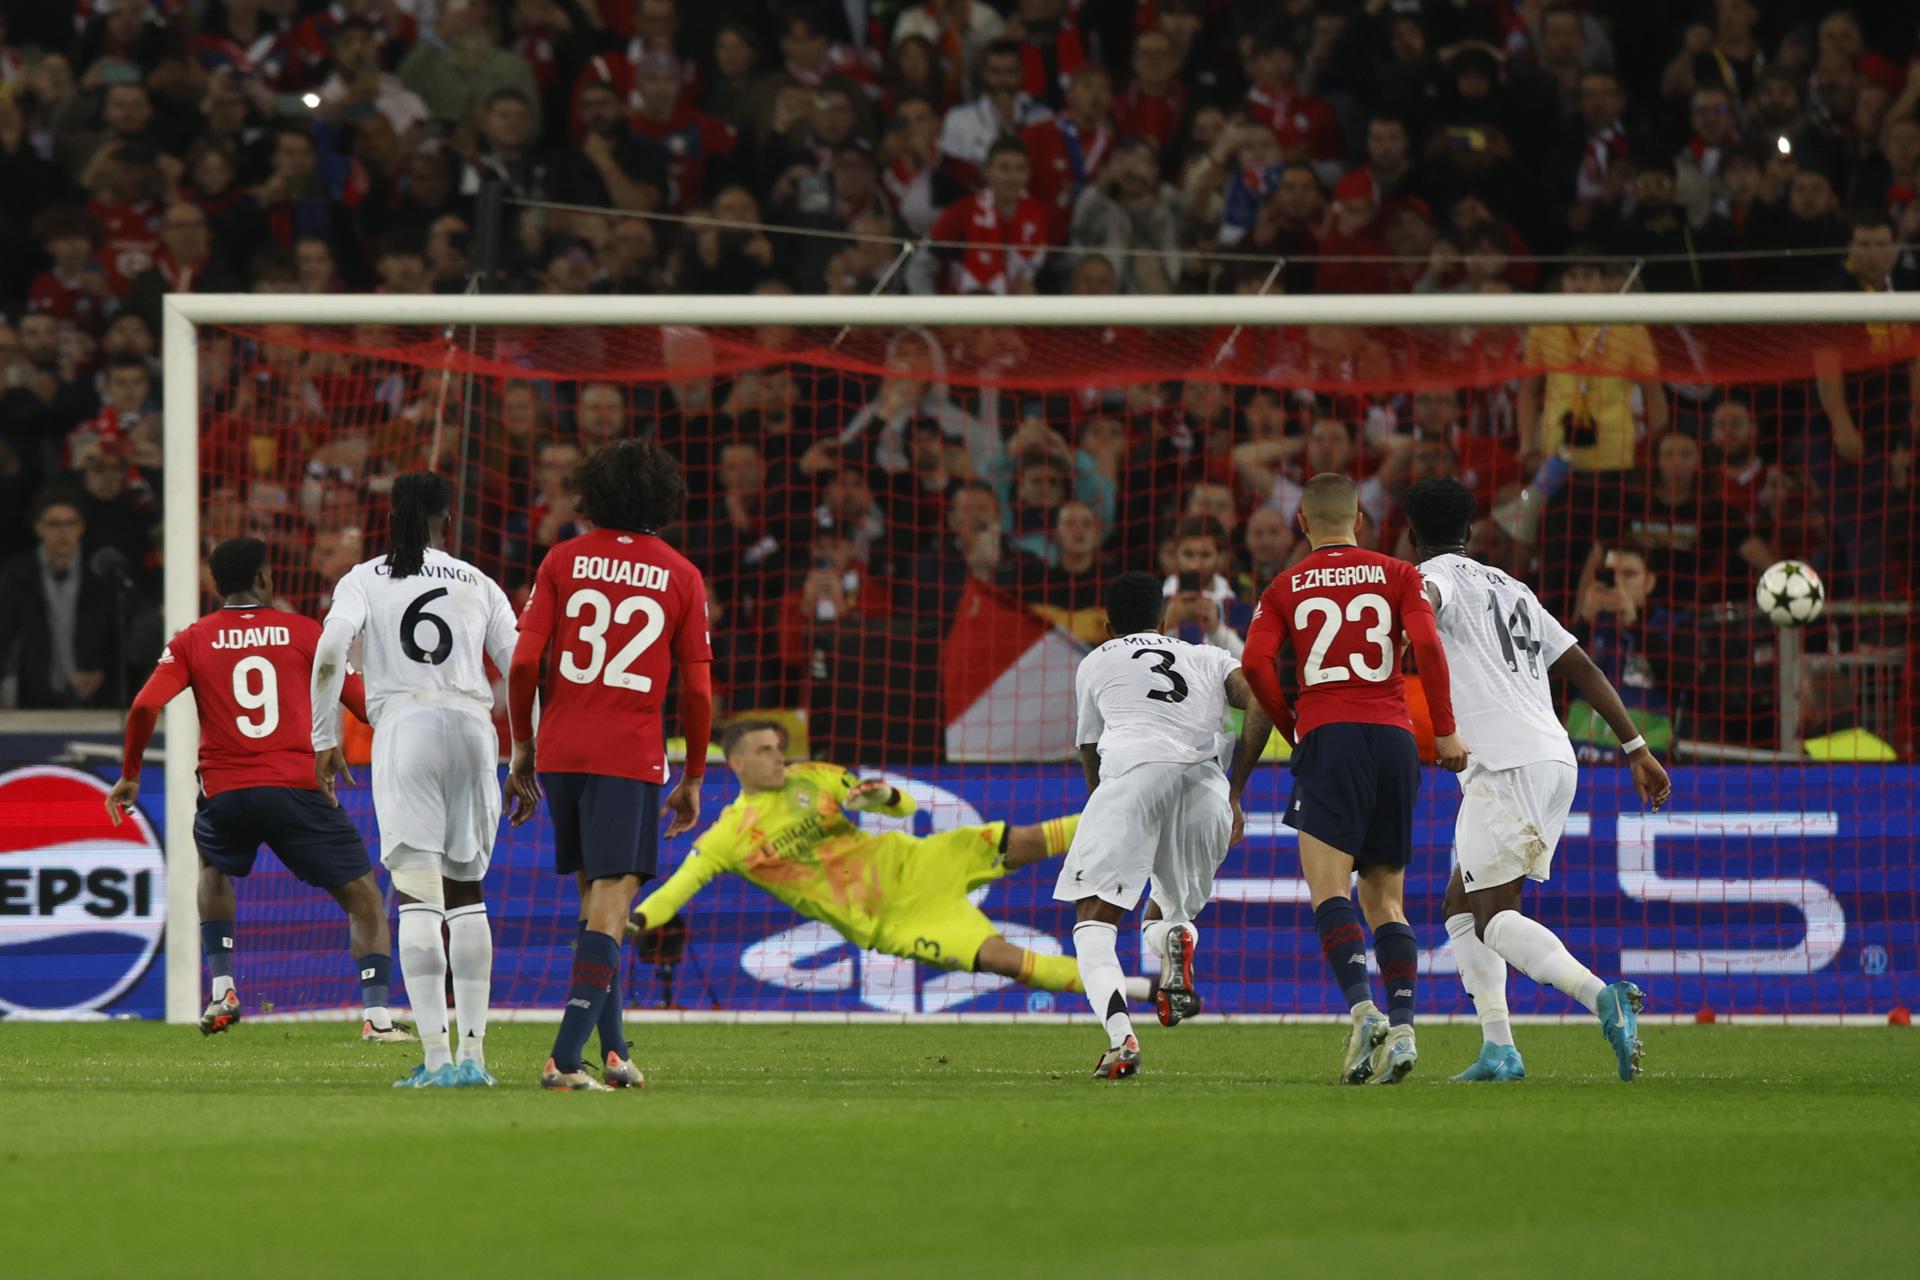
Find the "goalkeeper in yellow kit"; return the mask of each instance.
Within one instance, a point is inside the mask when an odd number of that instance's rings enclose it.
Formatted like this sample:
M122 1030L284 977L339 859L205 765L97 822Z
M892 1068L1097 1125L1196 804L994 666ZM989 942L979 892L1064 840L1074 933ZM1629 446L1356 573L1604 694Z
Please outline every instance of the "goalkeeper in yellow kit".
M874 811L902 818L915 812L913 799L879 779L861 780L832 763L786 761L780 728L766 721L743 721L730 726L721 739L726 758L743 791L699 838L682 865L632 912L629 933L657 928L673 917L695 893L725 871L740 875L807 917L827 923L854 945L947 969L997 974L1048 991L1082 991L1076 960L1068 956L1043 954L1012 945L969 899L968 892L1019 867L1065 854L1079 820L1076 814L1017 828L1002 822L959 828L923 838L897 831L875 836L859 830L848 814ZM1147 979L1128 979L1130 998L1151 998Z

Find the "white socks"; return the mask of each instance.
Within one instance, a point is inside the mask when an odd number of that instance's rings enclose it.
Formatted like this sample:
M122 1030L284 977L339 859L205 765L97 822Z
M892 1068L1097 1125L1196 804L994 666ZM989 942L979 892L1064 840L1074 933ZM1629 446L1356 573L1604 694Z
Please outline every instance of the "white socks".
M235 981L230 975L213 976L211 983L211 999L216 1002L222 1000L230 992L235 991Z
M487 1030L493 945L484 902L450 909L446 912L447 948L451 968L455 1006L459 1023L459 1056L462 1061L472 1061L485 1065L484 1038Z
M409 902L399 905L398 956L428 1071L453 1061L448 1036L448 1011L446 995L447 958L441 932L444 912L439 907L421 902Z
M1497 913L1484 929L1484 943L1491 949L1537 982L1550 986L1577 1000L1591 1012L1597 1010L1597 998L1604 985L1592 972L1575 960L1555 934L1544 926L1510 910Z
M1462 984L1475 1005L1485 1041L1497 1045L1514 1044L1506 999L1507 963L1475 934L1474 916L1468 912L1447 917L1446 925Z
M1111 924L1090 920L1076 923L1073 933L1078 969L1090 1006L1106 1027L1111 1047L1119 1047L1133 1032L1124 991L1125 976L1117 956L1117 928Z

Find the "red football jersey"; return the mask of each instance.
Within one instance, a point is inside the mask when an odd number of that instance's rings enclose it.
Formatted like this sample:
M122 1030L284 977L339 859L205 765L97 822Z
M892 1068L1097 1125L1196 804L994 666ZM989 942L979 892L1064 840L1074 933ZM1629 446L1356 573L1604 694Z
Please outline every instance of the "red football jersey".
M88 208L102 227L104 239L98 255L112 293L117 297L123 297L130 282L152 265L155 255L163 245L158 231L165 211L159 201L144 201L137 204L111 204L97 199L88 202Z
M203 791L209 796L241 788L263 786L316 789L310 694L313 659L322 626L311 618L260 606L227 606L186 627L169 642L143 694L156 693L169 697L183 689L192 689L200 725L199 769Z
M1290 637L1298 662L1297 738L1326 723L1370 723L1412 728L1400 666L1400 646L1403 635L1415 645L1436 733L1449 734L1454 730L1445 660L1420 571L1405 561L1350 545L1332 545L1312 552L1268 585L1250 626L1243 660L1251 686L1272 715L1280 688L1274 663L1281 641ZM1284 710L1272 718L1284 729L1287 719Z
M942 281L944 292L962 294L981 292L1003 295L1013 292L1018 284L1033 280L1045 258L1050 218L1045 207L1029 196L1021 198L1010 217L1001 216L990 191L982 188L974 196L952 203L933 224L928 237L936 241L970 244L964 255L950 264Z
M598 529L554 545L544 557L519 626L523 633L549 636L538 729L537 766L540 771L600 774L663 783L668 773L660 712L670 686L673 663L711 662L706 592L700 571L664 541L651 535Z

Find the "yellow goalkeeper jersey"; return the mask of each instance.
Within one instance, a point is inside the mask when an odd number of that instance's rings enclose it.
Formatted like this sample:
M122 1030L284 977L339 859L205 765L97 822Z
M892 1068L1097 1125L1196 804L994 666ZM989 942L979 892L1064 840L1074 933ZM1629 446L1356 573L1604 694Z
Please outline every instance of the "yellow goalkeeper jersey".
M657 927L674 916L692 896L722 872L736 873L805 916L828 924L861 948L872 947L887 897L911 837L899 835L876 837L862 832L841 808L846 795L860 780L854 774L828 763L797 763L788 765L781 789L741 793L696 841L693 850L677 870L637 907L649 927ZM916 811L912 798L900 791L898 803L877 811L905 817Z

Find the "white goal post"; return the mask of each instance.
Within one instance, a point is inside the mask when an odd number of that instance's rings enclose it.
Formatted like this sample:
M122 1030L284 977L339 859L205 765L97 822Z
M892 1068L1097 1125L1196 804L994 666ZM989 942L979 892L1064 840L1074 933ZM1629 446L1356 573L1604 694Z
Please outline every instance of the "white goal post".
M684 296L167 294L163 306L163 490L164 622L168 636L199 617L199 396L198 325L221 325L648 326L749 326L765 324L870 328L978 326L1071 327L1525 326L1534 324L1769 325L1920 323L1920 293L1839 292L1818 294L1651 294L1013 297ZM192 842L198 729L191 698L172 701L165 718L167 913L166 1013L168 1022L191 1023L198 1017L200 948L196 897L197 861Z

